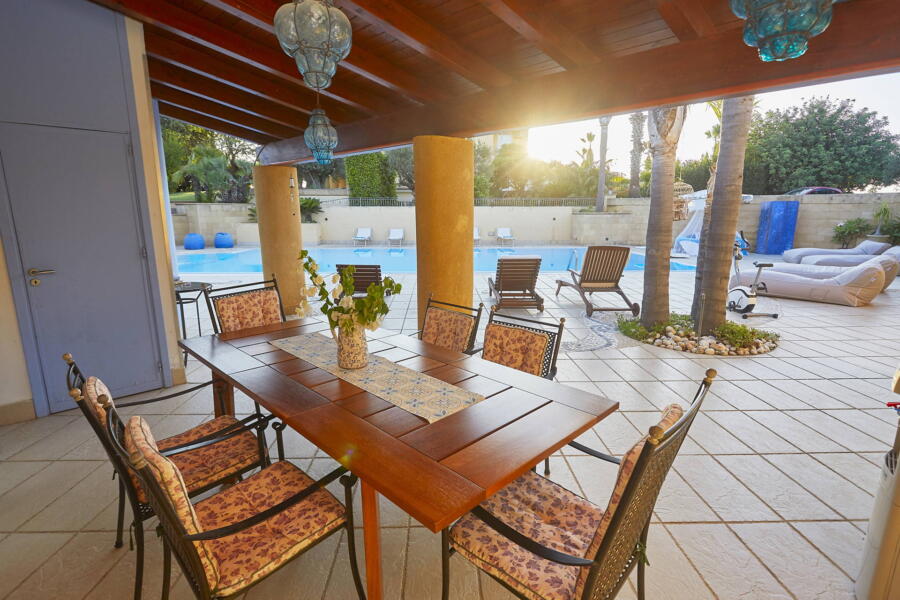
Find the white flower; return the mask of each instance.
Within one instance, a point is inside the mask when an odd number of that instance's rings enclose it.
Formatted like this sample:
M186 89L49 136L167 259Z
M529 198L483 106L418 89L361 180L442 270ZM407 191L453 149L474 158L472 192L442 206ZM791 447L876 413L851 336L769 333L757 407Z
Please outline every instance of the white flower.
M318 266L316 262L314 260L310 260L308 264L308 268L313 271L318 271Z
M324 284L324 278L320 275L316 275L313 279L313 283L318 286L320 286Z
M382 326L383 317L379 317L379 318L372 322L366 324L365 327L367 329L374 332Z
M340 297L343 292L343 288L342 286L339 282L333 289L331 293L332 295L335 299L340 298Z
M354 306L354 302L352 297L348 296L344 296L340 301L339 304L342 308L347 309L352 309Z
M298 316L302 318L309 316L313 313L314 310L312 306L305 298L301 298L300 303L295 311Z
M333 284L335 284L339 283L340 279L340 275L336 273L332 276L331 280Z
M317 295L319 290L316 286L310 286L304 291L306 292L306 296L311 297L313 297Z

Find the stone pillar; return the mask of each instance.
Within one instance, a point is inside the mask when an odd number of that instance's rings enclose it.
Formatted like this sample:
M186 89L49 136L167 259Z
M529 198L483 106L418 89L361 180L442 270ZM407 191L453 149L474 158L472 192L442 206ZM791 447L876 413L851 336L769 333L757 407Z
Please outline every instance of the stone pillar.
M468 306L472 304L473 282L474 176L474 144L467 139L439 136L420 136L413 139L415 174L418 321L420 328L424 321L425 308L428 296L433 293L434 299Z
M274 274L277 279L286 315L292 314L298 306L304 281L299 257L301 249L301 218L297 189L297 172L293 166L253 166L253 174L264 279L268 279Z

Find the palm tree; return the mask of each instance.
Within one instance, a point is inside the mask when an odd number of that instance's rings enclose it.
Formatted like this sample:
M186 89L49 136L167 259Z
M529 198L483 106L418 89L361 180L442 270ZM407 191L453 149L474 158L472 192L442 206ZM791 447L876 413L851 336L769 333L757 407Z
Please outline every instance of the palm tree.
M714 177L713 200L708 207L709 217L707 231L702 235L698 259L698 272L692 314L696 328L701 335L707 335L726 320L725 308L730 272L730 263L741 202L744 160L754 105L754 96L737 98L727 98L723 104L720 148Z
M636 198L640 196L640 182L641 160L644 148L644 124L646 120L646 116L644 112L637 112L630 115L630 120L632 127L632 147L630 159L629 197Z
M598 118L601 129L601 135L599 151L599 171L595 205L596 212L601 212L605 210L606 182L607 169L606 168L607 160L606 160L608 140L608 127L612 117L606 116Z
M669 282L670 254L673 240L672 233L675 158L678 141L683 127L686 111L685 106L651 109L648 125L652 158L650 193L651 201L646 240L643 304L641 322L646 328L669 319Z

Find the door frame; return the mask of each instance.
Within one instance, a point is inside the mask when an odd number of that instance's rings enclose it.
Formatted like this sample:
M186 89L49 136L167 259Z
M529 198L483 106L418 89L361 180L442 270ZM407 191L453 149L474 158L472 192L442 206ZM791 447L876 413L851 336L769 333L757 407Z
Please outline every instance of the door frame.
M148 235L152 228L144 166L138 155L140 144L137 134L139 130L132 79L133 75L128 57L128 43L123 14L116 13L116 25L119 42L120 62L122 66L130 131L106 131L126 136L129 149L129 171L134 197L134 213L139 237L138 242L147 252L143 258L145 285L152 326L155 333L151 341L160 369L160 387L172 386L172 374L167 351L168 341L162 316L162 296L155 258L156 250L152 235ZM36 418L51 414L45 375L40 362L34 319L24 276L25 268L19 248L17 231L14 225L11 201L2 156L0 156L0 237L3 245L19 329L32 395L32 400ZM16 125L32 125L65 129L80 129L76 127L61 127L39 123L1 122ZM62 361L60 356L60 382L62 379Z

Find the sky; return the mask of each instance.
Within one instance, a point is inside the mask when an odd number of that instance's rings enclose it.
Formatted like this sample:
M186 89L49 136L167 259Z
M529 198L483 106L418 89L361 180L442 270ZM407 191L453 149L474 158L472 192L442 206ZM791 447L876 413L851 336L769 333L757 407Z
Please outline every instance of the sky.
M846 80L756 95L760 111L799 105L807 98L814 96L829 96L840 99L847 98L856 99L856 107L867 107L888 118L892 132L900 135L900 73ZM565 163L577 160L577 152L583 145L579 140L590 130L598 136L594 144L595 154L599 143L599 125L596 119L576 122L529 129L528 150L532 157L544 160L558 160ZM695 159L712 150L712 142L704 134L715 123L715 117L706 105L702 103L689 106L677 153L679 159ZM631 127L628 115L620 115L612 118L609 128L608 159L612 159L612 170L627 174L630 168Z

